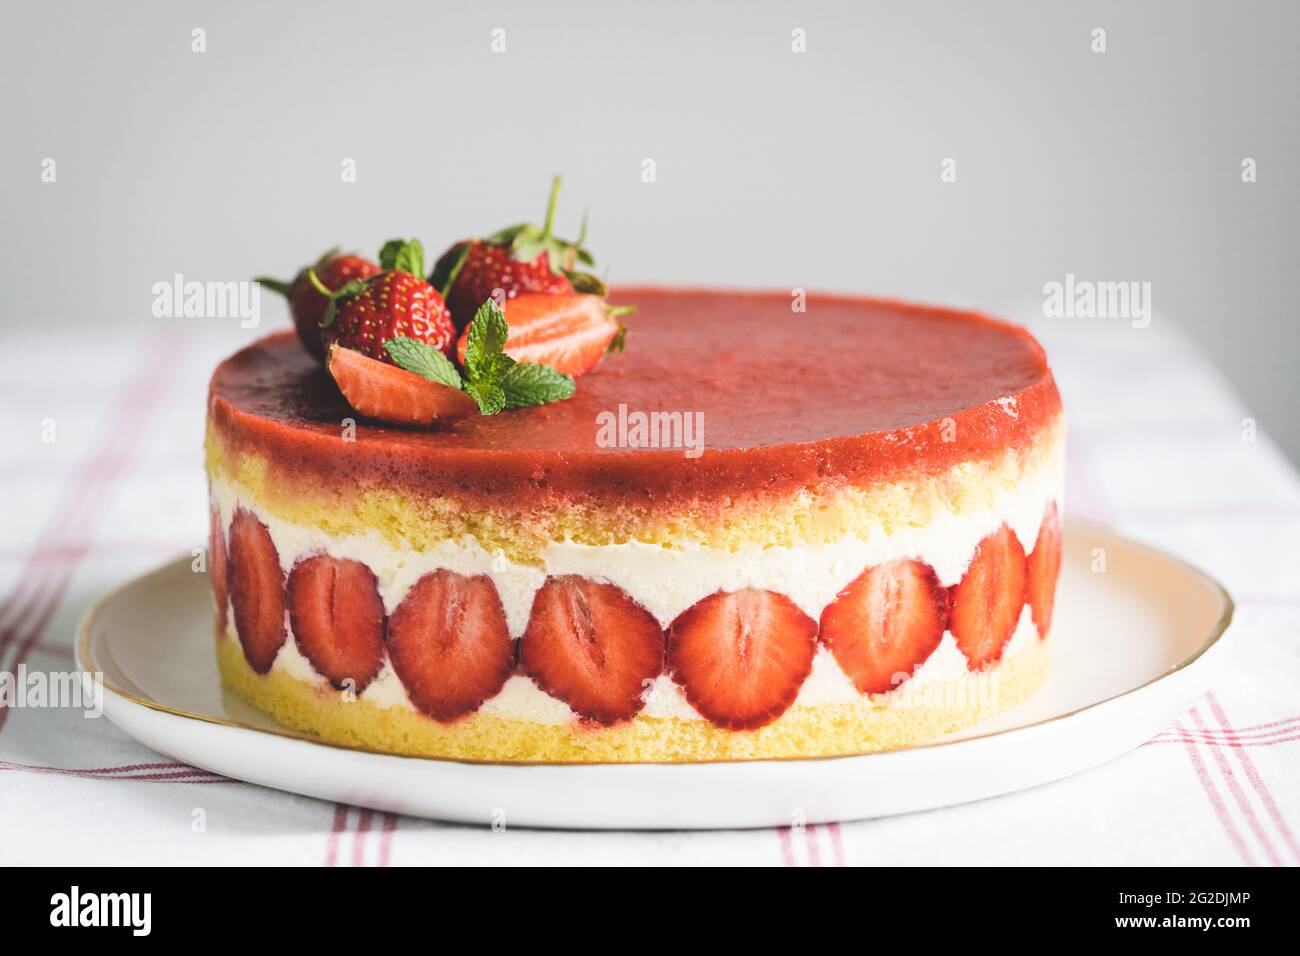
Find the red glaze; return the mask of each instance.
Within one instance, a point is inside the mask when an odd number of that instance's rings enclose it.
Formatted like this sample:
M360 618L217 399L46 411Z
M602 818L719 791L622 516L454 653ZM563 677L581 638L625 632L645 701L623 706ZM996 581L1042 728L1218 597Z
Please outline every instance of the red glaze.
M1061 412L1059 396L1040 345L1023 329L973 314L876 300L812 294L805 313L793 313L786 293L747 293L624 289L620 298L637 303L640 312L629 317L628 351L606 357L567 401L485 417L476 415L423 430L358 423L355 442L339 442L340 421L352 414L324 370L288 332L265 338L220 364L211 382L209 412L217 433L235 453L248 450L267 455L288 475L310 475L334 487L382 481L417 494L447 495L497 508L528 495L534 505L570 499L669 505L749 494L776 495L827 480L862 484L941 469L1029 444ZM704 412L704 456L688 459L681 450L599 447L597 415L616 414L621 402L631 410Z

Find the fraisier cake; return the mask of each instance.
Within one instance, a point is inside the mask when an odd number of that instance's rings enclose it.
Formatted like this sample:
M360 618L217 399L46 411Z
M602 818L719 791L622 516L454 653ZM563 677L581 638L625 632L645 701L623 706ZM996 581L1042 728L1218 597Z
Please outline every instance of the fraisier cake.
M218 661L227 686L284 724L333 742L399 753L485 761L693 761L853 754L921 744L1005 710L1040 686L1048 667L1052 606L1059 561L1065 427L1059 397L1041 347L1023 330L979 315L868 299L813 295L797 314L788 295L625 289L619 297L637 304L625 353L606 356L563 401L443 418L419 427L372 421L350 408L327 370L289 333L268 336L220 364L211 380L207 432ZM604 427L637 412L645 429Z

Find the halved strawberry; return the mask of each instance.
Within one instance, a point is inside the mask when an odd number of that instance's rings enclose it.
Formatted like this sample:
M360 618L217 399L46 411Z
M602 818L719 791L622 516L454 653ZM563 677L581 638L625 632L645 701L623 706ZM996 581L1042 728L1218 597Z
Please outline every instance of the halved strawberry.
M514 668L514 649L496 587L486 575L468 577L442 568L420 578L390 617L386 639L390 660L412 703L422 712L439 721L447 722L471 713L501 690Z
M285 581L277 550L267 528L254 514L240 507L233 517L229 532L229 562L231 597L236 629L248 663L259 674L267 674L286 638L284 589Z
M952 589L949 627L972 670L981 670L1000 659L1003 649L1016 629L1025 601L1027 569L1023 548L1012 530L1005 524L980 541L968 570L959 584Z
M821 614L820 638L861 693L870 694L886 693L907 679L938 647L946 626L947 592L940 584L932 567L914 559L900 559L869 568L847 586Z
M359 695L378 674L383 663L385 611L374 573L364 563L318 554L297 562L289 576L287 588L289 614L296 645L318 672L327 678L337 690L348 688Z
M1061 560L1062 538L1056 502L1052 502L1048 506L1044 515L1033 551L1028 559L1027 598L1031 606L1033 619L1040 637L1046 637L1051 623L1055 592Z
M477 412L477 405L471 397L462 391L386 363L378 361L354 350L332 345L327 356L329 371L350 406L363 416L390 422L410 424L428 424L436 420L465 416Z
M785 596L775 592L749 588L734 592L718 592L700 601L679 616L669 627L667 659L672 674L695 709L717 726L735 730L755 729L771 722L790 708L811 669L816 646L817 624Z
M517 361L544 364L575 378L589 371L601 360L623 328L603 298L597 295L581 294L556 295L525 292L507 301L503 308L509 331L504 348L506 354ZM459 361L464 366L469 333L467 328L456 344Z
M617 586L574 575L549 577L535 596L526 630L521 642L520 657L523 670L549 694L565 701L575 712L589 720L606 725L629 719L642 709L648 684L662 672L664 660L664 635L655 617Z
M229 564L224 530L221 525L220 514L214 506L210 513L209 566L212 588L218 616L218 623L223 636L226 632L228 620L229 588Z

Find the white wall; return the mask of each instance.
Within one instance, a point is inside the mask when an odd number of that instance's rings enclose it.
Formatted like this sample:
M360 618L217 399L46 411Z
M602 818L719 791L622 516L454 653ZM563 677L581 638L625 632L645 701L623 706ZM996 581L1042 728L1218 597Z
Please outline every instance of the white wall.
M540 214L550 172L566 173L566 227L590 204L593 246L619 280L847 289L1005 310L1041 300L1043 284L1072 272L1083 278L1150 281L1158 321L1183 323L1220 362L1264 428L1300 459L1292 280L1297 252L1298 5L1287 3L893 3L556 3L8 4L0 40L0 208L0 322L150 322L151 284L174 274L221 280L292 268L334 242L370 251L388 236L416 233L432 246ZM1257 158L1258 183L1239 181L1244 156ZM490 53L491 28L506 28L507 53ZM42 158L57 159L57 183L40 183ZM1107 29L1107 53L1090 52L1090 30ZM939 182L943 158L957 159L958 182ZM358 182L340 182L342 158L357 159ZM807 29L807 53L790 52L792 28ZM207 53L191 53L191 28L206 29ZM644 157L656 159L658 182L640 182Z

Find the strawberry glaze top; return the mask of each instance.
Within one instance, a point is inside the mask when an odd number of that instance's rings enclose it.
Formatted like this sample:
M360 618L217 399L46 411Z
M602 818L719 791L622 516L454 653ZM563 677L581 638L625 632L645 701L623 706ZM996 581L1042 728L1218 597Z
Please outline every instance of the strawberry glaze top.
M793 313L789 294L637 289L620 291L619 298L641 307L629 320L628 351L606 357L568 400L489 416L475 415L422 430L358 421L354 443L340 440L342 420L354 416L322 366L304 351L292 331L268 336L228 358L213 374L209 398L210 425L230 451L265 454L286 479L311 476L331 485L390 486L421 495L441 495L511 511L565 499L657 507L716 499L779 495L826 482L862 485L940 471L962 461L985 459L1030 444L1062 409L1042 347L1023 329L971 313L860 298L811 294L805 313ZM629 411L703 412L705 452L691 459L680 449L602 447L597 442L600 412L618 413L621 404Z

